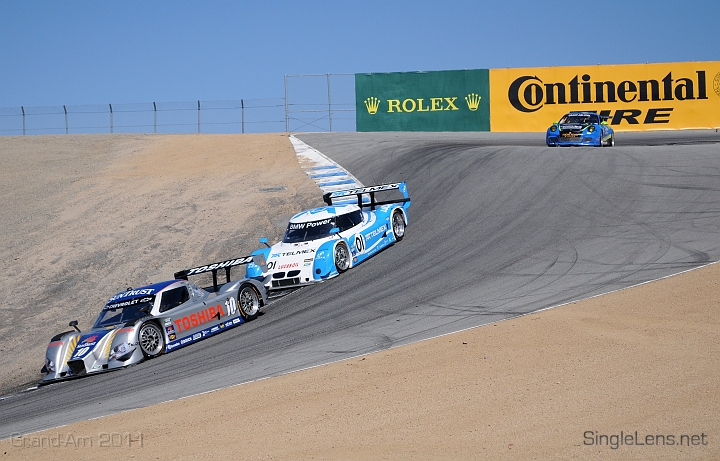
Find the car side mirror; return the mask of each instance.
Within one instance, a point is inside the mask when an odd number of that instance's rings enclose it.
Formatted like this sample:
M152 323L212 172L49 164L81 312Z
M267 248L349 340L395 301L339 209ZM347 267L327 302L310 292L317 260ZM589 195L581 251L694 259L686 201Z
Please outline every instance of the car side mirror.
M608 121L603 121L602 120L601 125L607 125L605 126L609 125Z
M78 325L78 321L76 320L74 320L69 322L69 326L74 328L77 332L81 332L77 325Z
M340 232L339 228L331 228L329 232L331 234L336 234Z
M260 243L265 245L269 248L270 246L267 238L264 237L259 239Z

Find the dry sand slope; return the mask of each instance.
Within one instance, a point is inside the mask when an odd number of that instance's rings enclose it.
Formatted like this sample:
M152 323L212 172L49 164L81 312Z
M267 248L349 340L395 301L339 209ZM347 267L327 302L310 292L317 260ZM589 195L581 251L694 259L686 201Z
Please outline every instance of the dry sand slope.
M279 135L107 135L0 137L0 217L0 259L3 263L0 279L0 395L38 380L44 359L44 349L51 336L67 329L68 321L78 319L82 328L89 327L106 300L120 289L171 278L174 272L195 265L244 255L258 247L258 237L279 238L285 227L282 217L322 202L320 189L300 169L287 136Z

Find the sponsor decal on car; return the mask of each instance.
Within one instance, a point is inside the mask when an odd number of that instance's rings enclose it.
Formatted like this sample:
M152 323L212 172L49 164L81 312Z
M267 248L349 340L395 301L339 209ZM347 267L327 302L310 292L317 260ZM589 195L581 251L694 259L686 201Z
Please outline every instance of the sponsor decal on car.
M306 254L314 253L317 249L303 249L305 250L291 251L292 252L277 253L270 255L270 258L274 258L292 256Z
M138 304L140 303L151 302L154 300L154 297L148 297L144 298L137 298L130 300L122 302L112 303L108 302L104 308L106 310L122 308Z
M393 184L388 184L369 187L364 188L352 189L331 193L329 196L333 198L366 193L381 191L397 189L399 187L399 183L395 183Z
M199 312L188 315L174 321L175 326L177 326L178 332L185 331L211 321L219 316L224 316L225 314L220 303L217 306L206 309Z
M326 225L331 223L332 218L328 218L321 220L304 222L296 223L289 223L288 229L293 230L301 230Z
M383 225L372 231L368 233L365 237L367 239L371 239L376 236L386 231L387 227L383 223Z
M131 296L148 295L152 294L156 290L153 288L144 288L146 289L132 290L126 291L117 294L108 300L107 304L109 304L116 300Z
M186 275L192 275L215 270L227 267L231 267L237 265L246 264L252 261L253 257L252 256L244 257L204 266L199 267L187 270Z

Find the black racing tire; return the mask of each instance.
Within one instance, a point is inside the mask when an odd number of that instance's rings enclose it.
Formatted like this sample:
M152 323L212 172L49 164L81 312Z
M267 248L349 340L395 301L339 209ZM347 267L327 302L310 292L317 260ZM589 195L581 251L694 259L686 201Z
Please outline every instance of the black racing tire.
M165 348L165 343L163 331L155 322L145 322L140 328L138 332L138 343L144 356L147 358L157 357L163 353Z
M397 209L393 211L391 221L393 232L395 236L396 241L401 241L405 234L405 222L403 214L400 210Z
M611 136L609 143L608 141L608 146L611 147L615 147L614 134L614 132Z
M350 267L351 262L350 257L350 252L347 245L344 241L340 241L335 247L333 252L335 265L338 273L342 273L348 270Z
M238 308L243 319L248 320L254 319L257 315L262 304L261 298L257 290L253 285L247 283L242 285L241 285L238 291L237 300Z

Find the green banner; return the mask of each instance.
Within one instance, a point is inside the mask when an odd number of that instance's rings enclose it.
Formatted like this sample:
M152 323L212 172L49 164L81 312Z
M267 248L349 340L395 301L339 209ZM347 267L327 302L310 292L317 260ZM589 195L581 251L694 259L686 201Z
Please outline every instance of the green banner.
M475 70L355 74L356 102L356 128L357 132L382 131L490 131L489 72L488 68Z

